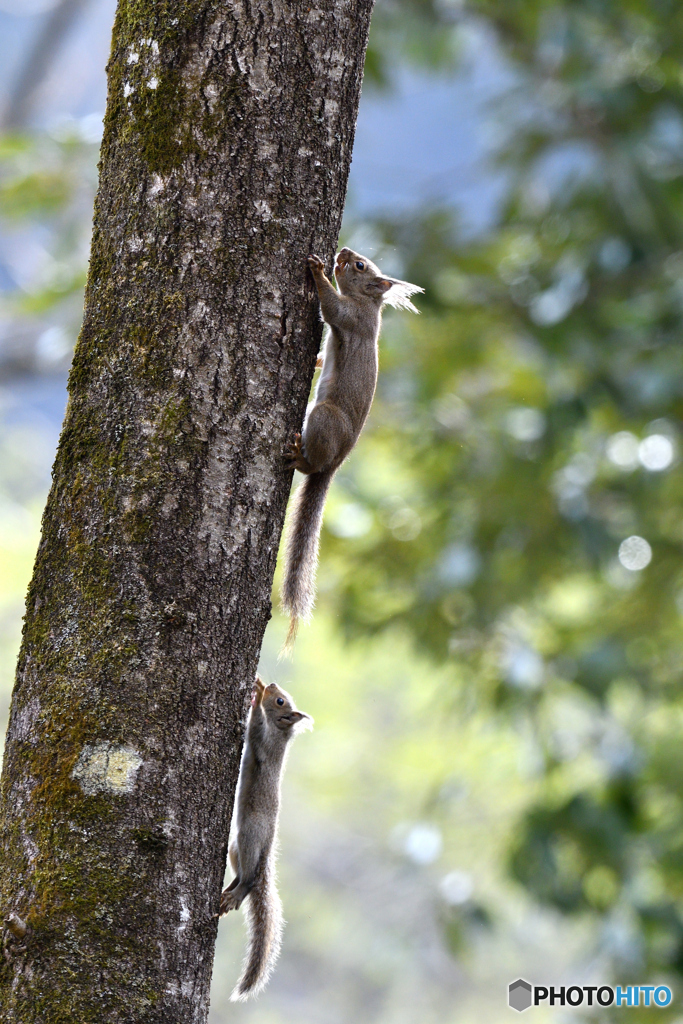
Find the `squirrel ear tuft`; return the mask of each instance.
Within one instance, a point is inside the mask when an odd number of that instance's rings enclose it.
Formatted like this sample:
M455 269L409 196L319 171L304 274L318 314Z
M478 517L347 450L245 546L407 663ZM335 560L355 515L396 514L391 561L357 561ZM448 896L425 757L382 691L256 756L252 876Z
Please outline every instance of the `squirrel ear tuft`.
M311 730L313 727L313 719L305 713L298 711L293 711L291 714L291 718L295 724L301 723L302 728Z
M419 311L410 300L410 296L416 293L423 293L424 289L411 283L395 279L388 279L391 290L384 299L384 303L392 306L398 309L408 310L415 313L419 313Z

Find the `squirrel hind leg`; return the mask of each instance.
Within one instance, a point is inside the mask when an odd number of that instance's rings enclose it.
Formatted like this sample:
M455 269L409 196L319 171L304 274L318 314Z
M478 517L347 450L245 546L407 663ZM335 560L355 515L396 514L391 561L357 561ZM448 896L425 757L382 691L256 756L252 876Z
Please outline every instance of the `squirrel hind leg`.
M231 910L237 910L252 890L254 883L247 883L237 876L223 892L221 896L220 907L220 915L227 913Z
M330 400L326 400L317 404L308 414L303 439L306 451L306 458L315 472L323 472L336 469L354 445L353 429L349 416Z
M219 912L219 916L226 914L232 910L237 910L242 902L237 891L237 885L238 879L236 878L223 892L221 895Z

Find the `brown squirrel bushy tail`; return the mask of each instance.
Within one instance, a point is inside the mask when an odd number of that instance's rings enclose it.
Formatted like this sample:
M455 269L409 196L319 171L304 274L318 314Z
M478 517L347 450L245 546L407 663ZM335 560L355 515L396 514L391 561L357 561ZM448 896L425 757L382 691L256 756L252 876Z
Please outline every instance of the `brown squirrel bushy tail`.
M326 496L335 471L325 471L307 475L298 488L292 500L289 522L286 535L284 576L281 592L282 607L290 616L290 628L281 654L289 654L295 640L299 619L308 619L312 612L315 595L315 578L318 555L319 538Z
M243 907L248 929L248 947L241 977L231 995L231 1001L245 1001L260 992L268 981L280 951L284 924L281 903L277 890L270 860L244 902Z

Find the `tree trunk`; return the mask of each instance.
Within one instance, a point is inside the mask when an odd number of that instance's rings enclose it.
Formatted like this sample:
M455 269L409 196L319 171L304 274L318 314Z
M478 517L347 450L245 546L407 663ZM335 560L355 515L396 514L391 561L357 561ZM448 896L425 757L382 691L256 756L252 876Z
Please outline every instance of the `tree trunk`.
M346 187L372 0L313 0L301 4L198 0L119 0L109 72L109 92L84 320L70 376L70 396L27 607L2 778L0 915L17 914L29 927L5 929L5 956L0 958L0 1019L6 1024L200 1022L206 1019L221 884L246 711L270 604L272 579L291 478L282 450L301 424L321 334L315 291L305 265L309 251L330 259L337 239Z

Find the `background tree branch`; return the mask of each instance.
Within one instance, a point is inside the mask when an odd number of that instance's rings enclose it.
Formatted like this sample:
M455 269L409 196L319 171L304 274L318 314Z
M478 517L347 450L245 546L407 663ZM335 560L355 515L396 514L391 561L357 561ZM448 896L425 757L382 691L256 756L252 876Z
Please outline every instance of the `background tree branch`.
M10 94L3 114L1 126L3 130L24 128L30 120L39 90L49 73L63 43L87 6L89 0L59 0L55 7L50 11L27 54Z

